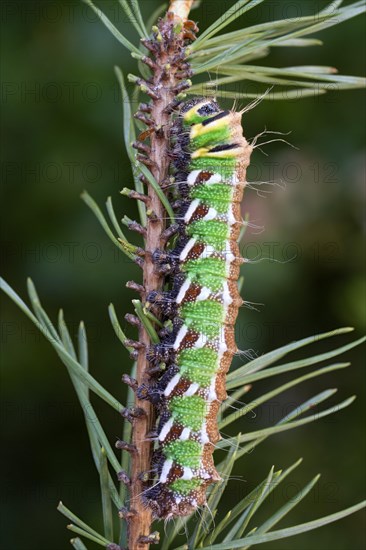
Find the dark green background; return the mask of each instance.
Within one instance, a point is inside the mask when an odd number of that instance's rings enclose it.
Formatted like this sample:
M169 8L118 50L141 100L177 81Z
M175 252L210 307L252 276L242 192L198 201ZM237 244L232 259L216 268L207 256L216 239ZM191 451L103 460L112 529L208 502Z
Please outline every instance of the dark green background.
M113 65L120 64L125 74L136 69L127 52L78 1L6 1L2 2L2 129L6 142L2 156L4 276L24 298L26 277L31 275L53 320L61 306L74 336L80 319L85 320L89 335L92 374L123 402L126 397L120 374L129 370L130 359L113 334L106 308L112 300L121 319L130 309L134 294L123 287L128 279L140 277L137 269L118 254L78 195L85 188L101 203L111 194L117 213L136 217L135 204L118 194L124 186L133 186L122 137L122 118ZM298 151L278 142L264 147L267 157L256 149L248 179L286 181L286 190L275 189L265 200L248 189L243 207L253 222L266 227L263 234L247 231L242 252L253 259L271 258L245 267L244 298L264 304L259 312L243 309L237 326L239 348L260 354L287 342L341 326L353 325L359 337L365 329L362 232L364 107L363 92L357 89L294 102L263 102L244 117L245 136L251 137L265 129L288 132ZM59 550L69 548L66 520L55 511L59 499L97 529L102 528L98 480L91 457L82 417L65 370L51 347L7 298L3 300L2 430L3 434L2 549ZM342 360L352 360L352 368L302 385L258 411L257 419L242 418L236 427L243 432L263 427L325 388L339 386L339 401L356 392L359 397L350 408L333 417L268 440L239 464L234 472L243 479L229 482L225 504L230 505L266 476L271 466L286 468L302 455L305 461L270 502L267 513L282 504L319 471L323 474L316 488L280 526L291 525L334 512L361 500L364 492L364 378L362 349L349 352ZM264 62L280 66L303 64L336 65L341 73L361 75L365 66L364 21L360 18L323 32L325 46L307 50L279 48ZM266 547L276 549L360 549L365 546L361 512L337 524ZM273 1L250 13L239 24L310 13L327 2L299 1L295 2ZM203 28L233 2L204 2L194 15ZM121 433L122 420L99 401L95 401L112 443ZM131 40L137 40L114 2L103 1L105 11ZM351 341L352 334L306 350L307 354ZM159 2L141 0L143 14L148 17ZM273 386L274 379L253 389L251 399Z

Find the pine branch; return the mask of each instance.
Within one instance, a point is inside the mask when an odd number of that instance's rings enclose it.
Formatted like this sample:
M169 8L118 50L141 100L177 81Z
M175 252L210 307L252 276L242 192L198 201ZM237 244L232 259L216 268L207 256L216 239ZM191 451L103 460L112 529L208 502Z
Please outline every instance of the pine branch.
M145 255L143 267L143 291L140 296L143 304L149 292L162 290L164 276L156 271L152 255L155 250L161 248L162 236L165 226L166 210L173 216L169 203L164 209L165 198L162 194L161 185L167 179L169 171L169 158L170 138L169 134L170 116L167 107L174 103L182 84L180 73L185 62L184 48L185 32L181 17L187 18L192 0L182 1L173 0L170 7L171 13L165 17L154 30L153 39L141 41L153 56L146 62L153 73L148 81L130 77L141 89L151 97L150 119L155 124L150 136L150 152L148 156L148 165L143 166L140 161L140 167L149 184L147 193L150 215L146 226L145 243ZM154 409L149 401L139 399L136 393L134 406L145 413L135 421L132 433L132 444L137 450L131 461L131 484L130 489L132 514L129 519L129 550L145 549L151 529L152 517L151 510L145 506L141 497L145 487L141 479L141 473L151 469L151 443L146 437L154 423ZM148 381L148 364L146 352L154 341L148 323L140 322L138 342L141 346L138 351L136 378L139 386ZM137 306L136 312L142 321L141 313ZM153 186L152 180L158 184Z

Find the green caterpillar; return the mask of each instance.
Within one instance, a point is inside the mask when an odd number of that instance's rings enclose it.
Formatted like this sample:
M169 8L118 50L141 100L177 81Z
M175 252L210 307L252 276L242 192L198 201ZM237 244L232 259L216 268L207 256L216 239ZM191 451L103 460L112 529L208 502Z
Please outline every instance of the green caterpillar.
M163 318L172 320L173 329L149 353L149 360L157 365L163 362L166 366L164 373L147 391L149 398L156 404L158 420L156 436L157 441L152 466L156 474L153 485L144 492L144 500L158 518L168 518L190 514L206 502L206 487L221 479L213 463L212 453L220 437L217 426L217 415L220 405L226 398L225 377L236 349L234 327L239 307L243 302L237 289L237 281L242 260L237 242L242 224L240 208L252 148L243 137L241 122L242 113L222 110L214 100L197 98L182 105L172 130L172 161L175 178L180 192L179 233L175 248L168 253L156 252L155 260L166 273L170 291L162 293L150 293L148 301L161 309Z

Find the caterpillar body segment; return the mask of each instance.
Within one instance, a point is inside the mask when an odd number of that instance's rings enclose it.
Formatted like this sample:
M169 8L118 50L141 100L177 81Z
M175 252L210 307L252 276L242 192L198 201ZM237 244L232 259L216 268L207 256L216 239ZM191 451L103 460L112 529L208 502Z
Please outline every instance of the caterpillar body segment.
M242 224L240 206L245 185L246 173L252 149L243 136L241 124L241 113L223 111L215 100L198 98L184 104L172 129L172 162L175 178L178 183L181 207L177 217L179 226L176 244L173 250L166 252L157 251L154 257L156 264L170 274L168 279L170 290L148 295L148 302L159 308L165 320L170 319L172 329L159 344L149 350L148 356L152 364L164 364L164 374L154 381L152 394L157 407L158 420L154 466L156 474L153 486L144 491L144 499L156 517L167 519L192 513L197 507L205 504L207 486L221 479L214 466L212 454L215 444L220 438L217 423L217 415L221 402L226 398L225 377L236 349L234 327L239 308L243 303L237 288L241 258L237 242Z

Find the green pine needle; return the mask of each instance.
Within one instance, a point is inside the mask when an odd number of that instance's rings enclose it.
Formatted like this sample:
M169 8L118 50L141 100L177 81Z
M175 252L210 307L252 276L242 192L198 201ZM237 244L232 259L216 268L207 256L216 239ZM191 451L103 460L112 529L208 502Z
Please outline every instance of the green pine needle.
M278 540L297 535L316 529L346 517L366 507L366 501L362 501L362 502L336 513L305 523L265 534L256 534L237 540L206 547L212 550L222 550L241 549L245 547L249 547L253 545ZM179 548L183 550L183 546Z
M255 409L259 406L295 386L313 378L350 366L350 363L339 363L319 369L306 375L294 379L287 383L280 386L273 390L262 395L246 405L240 410L225 417L219 424L219 428L222 429L231 423L234 422L242 416L247 414Z
M123 406L98 382L86 371L79 362L74 359L61 341L60 336L54 333L55 329L45 321L39 320L31 311L25 303L11 287L0 277L0 287L28 317L42 333L55 349L60 358L70 372L76 376L78 380L87 385L93 392L110 405L114 409L119 412L123 411ZM40 313L40 319L48 319L47 315L40 305L38 299L33 296L32 302ZM29 280L29 288L34 289L33 283Z
M58 503L57 510L66 517L73 522L72 526L72 527L76 527L73 524L74 524L83 531L82 535L86 536L87 533L95 538L89 539L104 545L109 544L110 542L88 525L79 518L61 502ZM75 529L70 529L76 532Z
M153 344L157 344L160 340L158 335L155 329L152 324L150 319L144 311L143 305L142 305L141 301L137 300L132 300L132 304L134 305L135 311L136 314L144 326L149 335L151 340Z
M71 545L73 546L75 550L88 550L84 543L79 538L75 538L70 540Z
M134 150L131 144L136 140L135 121L132 115L131 106L131 101L126 88L122 71L119 67L115 66L114 69L120 87L123 109L123 130L125 147L131 163L135 190L143 195L144 191L143 185L138 176L137 163ZM146 214L146 206L140 201L137 200L141 226L146 226L147 219Z
M118 41L131 52L139 53L139 50L126 38L123 35L113 24L105 15L100 9L95 6L91 0L81 0L91 8L101 21Z
M111 497L109 489L109 480L108 461L106 452L103 446L100 450L100 482L102 502L103 519L104 529L104 535L108 540L112 541L114 540L113 533L113 518L114 512L112 509L112 504Z

